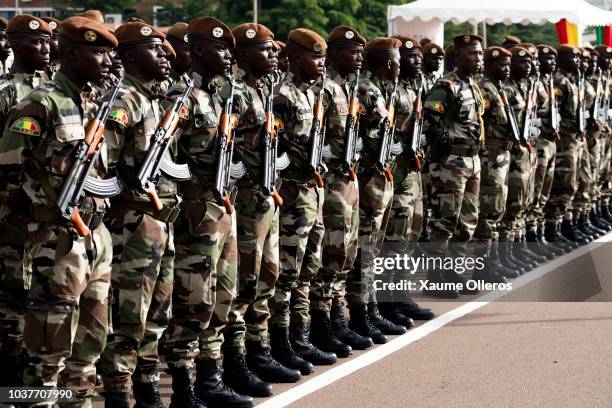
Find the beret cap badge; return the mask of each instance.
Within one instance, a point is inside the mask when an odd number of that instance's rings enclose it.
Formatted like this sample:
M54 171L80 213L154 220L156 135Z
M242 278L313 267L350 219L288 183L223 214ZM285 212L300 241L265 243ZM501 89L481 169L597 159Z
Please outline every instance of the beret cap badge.
M223 33L223 29L220 27L216 27L212 30L212 34L215 38L219 38L222 37Z
M29 28L33 30L37 30L40 26L40 23L38 21L34 20L33 20L29 22Z
M84 33L84 39L89 42L92 42L96 41L97 37L97 34L93 31L89 30Z

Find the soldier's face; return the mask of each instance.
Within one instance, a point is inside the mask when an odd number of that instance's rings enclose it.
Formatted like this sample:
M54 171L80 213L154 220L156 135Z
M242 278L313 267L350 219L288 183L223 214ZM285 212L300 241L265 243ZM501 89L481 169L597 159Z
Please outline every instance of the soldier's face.
M588 70L589 62L590 59L587 57L581 57L580 60L580 70L581 72L585 72Z
M171 44L174 49L176 54L176 58L172 61L171 65L176 71L181 73L189 70L191 66L191 56L189 51L189 47L187 43L176 41L172 41Z
M0 31L0 60L3 61L7 59L10 54L10 47L7 38L6 32L4 31Z
M598 65L598 57L597 55L593 55L590 60L587 72L588 75L592 75L596 72Z
M579 69L581 63L580 58L578 54L573 54L571 55L561 55L558 60L558 64L566 71L572 73L577 73Z
M415 77L421 73L422 56L419 52L401 52L400 69L402 77L406 77L411 78Z
M102 46L97 46L77 45L72 54L72 62L81 67L82 76L85 81L97 84L107 77L110 72L111 63L110 56L112 50L110 47Z
M325 69L325 63L326 53L317 53L309 51L305 51L298 55L297 62L302 75L306 80L314 80L320 77L324 73Z
M398 77L400 73L401 59L399 52L395 51L393 52L392 52L389 60L388 65L390 77L392 79L394 79Z
M111 60L111 73L116 76L118 77L122 77L123 75L123 65L116 51L115 52L114 50L110 52L109 56Z
M506 58L497 59L491 64L488 73L493 79L500 81L506 81L510 76L511 65L511 61L510 57L504 57Z
M59 60L60 56L59 51L59 44L58 37L56 36L52 36L50 42L50 59L51 61L55 61Z
M460 48L457 50L455 50L455 65L462 70L468 74L473 75L479 72L483 67L483 52L482 47L479 42L478 44Z
M364 47L360 45L354 44L346 44L333 51L336 53L334 59L340 70L345 73L353 73L362 68L363 62L363 51Z
M151 41L146 43L140 44L131 48L133 61L137 63L142 73L146 78L155 79L163 78L164 75L168 73L169 68L169 64L164 50L162 41L156 38Z
M511 67L511 71L514 77L521 78L527 78L531 73L532 64L529 58L521 57L512 58Z
M554 72L556 68L556 60L554 55L545 55L540 57L539 62L540 60L540 69L542 73L546 74Z
M20 35L13 40L11 36L11 40L15 45L15 49L14 51L27 66L30 70L42 70L49 64L50 58L50 37L30 35Z
M598 62L599 66L602 70L606 70L609 68L610 64L610 58L607 56L601 56L598 58Z
M439 54L428 54L424 56L423 63L424 70L427 72L438 72L441 67L444 61L444 56L438 53Z
M197 59L199 65L216 75L226 75L231 72L232 62L232 56L228 44L202 40L196 40L190 48L192 60L193 61Z
M240 55L241 53L243 59L258 77L273 73L278 66L277 53L271 40L264 43L247 46L237 51Z
M540 72L540 67L539 60L538 58L534 58L531 60L532 64L532 69L531 74L534 75Z

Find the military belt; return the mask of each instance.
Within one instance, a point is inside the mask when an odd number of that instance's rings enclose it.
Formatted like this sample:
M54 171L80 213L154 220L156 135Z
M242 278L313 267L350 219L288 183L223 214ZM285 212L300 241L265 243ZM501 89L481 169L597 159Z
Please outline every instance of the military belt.
M170 223L174 222L178 217L180 213L180 207L176 205L174 206L163 205L162 210L157 210L151 203L131 201L122 199L113 200L111 214L114 216L118 216L121 211L126 208L144 213L161 222Z
M57 209L52 208L42 205L32 205L30 214L32 221L37 222L50 223L69 226L72 225L69 220L59 214ZM89 211L81 211L79 214L85 225L92 231L97 229L100 225L104 217L105 211L87 212Z
M512 149L514 143L513 141L504 139L488 137L485 142L485 144L487 148L490 146L499 148L499 149L508 151Z
M478 145L472 146L471 146L452 145L448 147L448 154L451 154L461 156L473 156L479 153L480 148Z

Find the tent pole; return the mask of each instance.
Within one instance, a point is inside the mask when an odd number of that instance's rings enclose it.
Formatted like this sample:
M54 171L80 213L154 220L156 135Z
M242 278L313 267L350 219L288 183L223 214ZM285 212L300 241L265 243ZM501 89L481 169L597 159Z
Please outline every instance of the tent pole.
M482 35L485 49L488 45L487 44L487 31L486 22L483 21L482 24Z
M472 23L472 34L477 35L478 35L478 26L477 24L479 23Z

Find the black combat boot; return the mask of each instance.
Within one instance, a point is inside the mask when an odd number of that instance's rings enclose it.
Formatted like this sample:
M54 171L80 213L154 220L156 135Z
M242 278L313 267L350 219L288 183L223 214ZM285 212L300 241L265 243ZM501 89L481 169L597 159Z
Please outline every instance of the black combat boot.
M345 344L334 335L331 324L330 315L325 311L311 311L311 327L310 340L319 349L326 352L335 353L340 358L346 358L352 353L352 349L349 345Z
M588 214L582 214L581 217L583 226L596 238L600 237L606 234L606 230L600 228L591 222L591 220Z
M353 305L349 305L350 315L349 328L360 335L368 337L376 344L385 344L388 339L377 327L373 325L369 318L367 310L367 305L363 304L355 304Z
M520 266L525 270L525 272L529 271L533 269L537 266L537 262L527 256L523 256L522 252L521 243L516 241L514 241L509 243L508 250L511 261Z
M571 250L578 248L581 244L580 244L569 239L562 233L562 229L561 228L562 224L561 223L557 223L556 225L557 231L559 241L564 243L571 248Z
M513 269L508 268L502 263L499 252L499 241L492 241L491 247L488 258L485 261L485 268L488 268L496 272L497 275L507 278L516 278L520 276L520 273Z
M274 359L284 366L290 368L299 370L303 376L313 373L313 365L296 354L291 345L289 338L289 329L286 327L270 327L271 353Z
M597 206L590 211L589 216L591 223L600 229L607 233L612 229L612 224L605 219L601 213L601 208Z
M415 324L413 319L403 314L399 310L398 305L394 302L378 302L377 305L381 316L385 319L394 324L408 329L413 328Z
M506 283L506 278L498 272L500 272L498 268L501 264L494 258L493 243L482 243L485 247L483 252L484 262L484 268L475 267L472 273L472 280L485 282L486 283Z
M449 299L454 299L459 298L459 292L454 287L450 288L449 287L439 288L432 289L429 285L423 289L423 294L426 296L438 298ZM433 284L442 285L450 282L445 279L440 271L431 269L427 271L427 275L426 279L428 282L428 284Z
M352 349L359 350L364 350L372 346L373 342L371 338L366 336L361 336L349 328L344 316L344 307L340 306L332 306L330 314L330 320L332 329L335 336L343 343L349 345Z
M370 301L367 307L370 320L381 332L387 335L400 335L406 333L406 329L414 326L414 320L397 313L392 303L385 302L380 304ZM386 315L383 315L381 309L386 310ZM398 322L404 320L407 326ZM394 318L394 320L387 318L387 316Z
M406 290L394 295L393 297L395 306L398 312L414 320L430 320L434 318L435 314L430 310L432 309L422 308L415 302L411 296L409 291Z
M164 408L164 405L161 399L159 382L151 382L147 383L135 382L133 384L133 394L136 401L134 408Z
M267 397L272 395L272 386L255 375L247 365L245 352L242 347L228 346L224 345L222 349L223 351L223 381L226 385L240 394L247 395L254 397Z
M206 408L206 405L195 396L192 383L192 368L182 367L180 368L170 368L170 373L172 377L172 387L173 393L171 399L170 408Z
M215 359L208 359L196 358L196 370L195 393L197 397L207 405L211 407L248 408L253 407L253 398L249 396L239 394L231 388L226 385L222 379L218 361Z
M540 247L541 248L547 251L551 254L551 259L558 256L562 255L565 251L558 246L551 242L549 243L546 238L545 233L545 227L538 227L537 234L537 241Z
M309 330L307 324L301 323L297 323L291 322L289 329L290 334L289 338L294 351L303 359L315 365L329 365L333 364L337 361L337 357L334 353L322 351L312 344L309 339Z
M537 245L528 245L526 237L522 237L520 242L516 243L520 246L522 253L526 255L537 263L539 264L543 263L547 261L547 257L541 254L537 253Z
M608 222L612 223L612 211L610 207L606 205L602 205L601 207L601 211L602 215Z
M525 267L514 262L511 256L511 249L512 243L503 241L498 243L498 252L500 260L502 264L507 270L516 272L518 275L522 274L526 271ZM506 276L509 277L517 277L515 276Z
M104 408L130 408L130 401L128 392L102 392L101 394L104 398L105 403L104 404Z
M581 245L589 243L591 239L580 232L577 227L573 224L571 220L564 219L561 226L561 232L563 236L572 241Z
M527 247L531 252L535 254L543 257L547 260L553 259L554 254L549 250L539 241L538 236L536 230L527 230L525 238Z
M301 374L299 370L285 367L273 358L271 354L269 345L261 341L246 341L246 348L247 350L246 359L248 367L263 381L275 383L292 383L296 382L301 378Z

